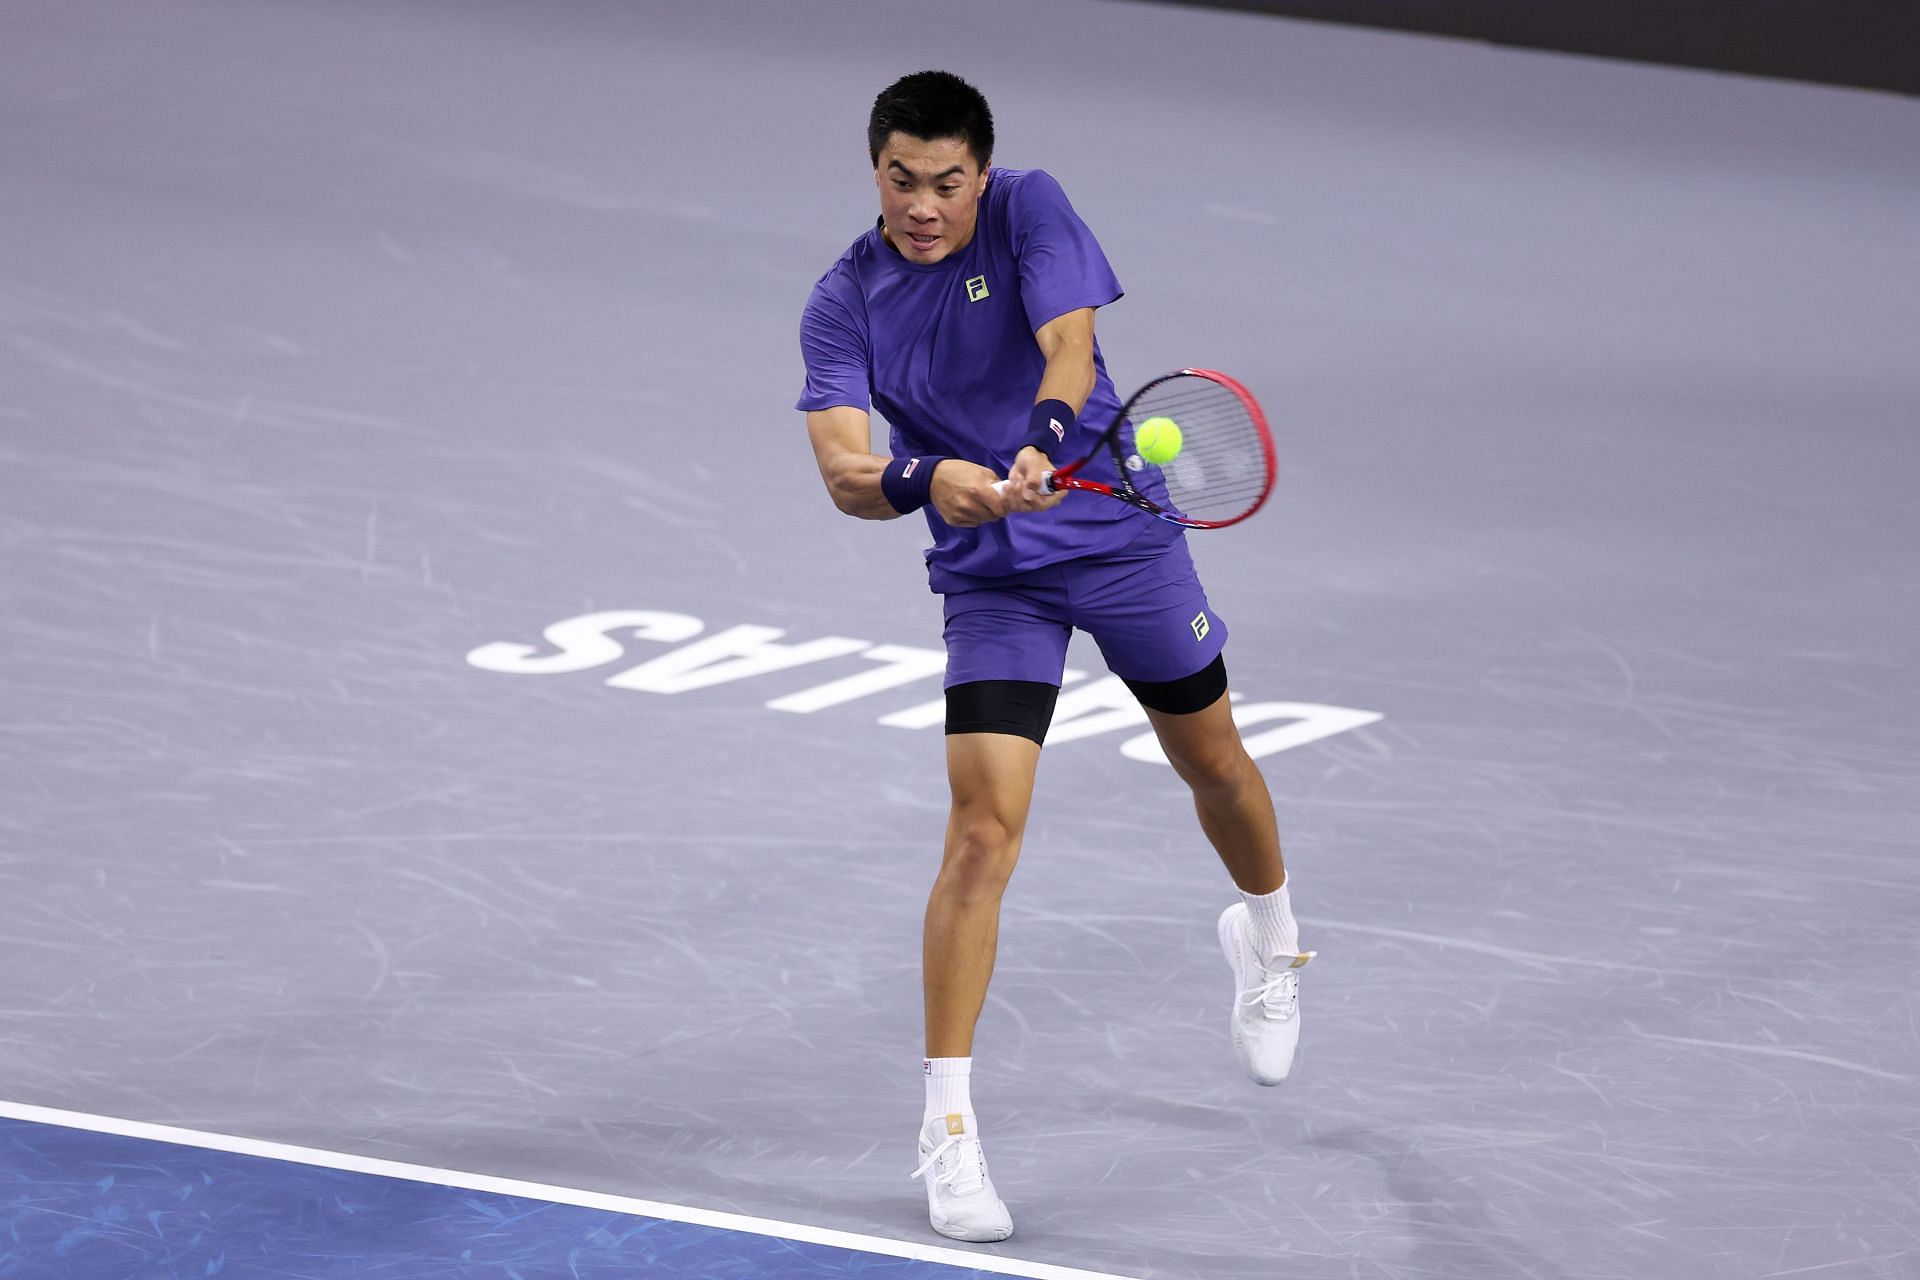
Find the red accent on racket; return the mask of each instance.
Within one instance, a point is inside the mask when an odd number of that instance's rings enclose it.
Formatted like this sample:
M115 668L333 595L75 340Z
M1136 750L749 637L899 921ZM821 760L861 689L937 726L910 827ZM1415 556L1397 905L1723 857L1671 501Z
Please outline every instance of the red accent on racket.
M1273 490L1276 472L1275 448L1263 412L1245 387L1225 374L1205 369L1183 369L1150 381L1133 395L1087 455L1048 474L1048 490L1077 489L1115 498L1168 522L1195 529L1222 528L1245 520L1261 507ZM1153 418L1170 418L1179 428L1182 442L1177 455L1158 465L1142 458L1134 445L1135 427ZM1112 483L1082 478L1079 473L1103 456L1113 459L1117 479Z

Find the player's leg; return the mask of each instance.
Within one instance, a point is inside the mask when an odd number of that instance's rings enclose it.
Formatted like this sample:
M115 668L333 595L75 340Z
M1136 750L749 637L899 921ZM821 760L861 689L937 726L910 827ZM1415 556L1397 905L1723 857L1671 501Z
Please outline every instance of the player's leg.
M1267 895L1280 888L1286 877L1274 808L1264 776L1245 750L1230 711L1223 658L1217 658L1202 673L1174 682L1134 682L1134 689L1172 767L1191 790L1200 825L1239 889L1251 895ZM1190 704L1208 698L1197 708Z
M920 1175L926 1178L930 1223L942 1234L963 1240L995 1241L1011 1235L1011 1217L989 1178L971 1094L973 1036L995 961L1001 900L1020 852L1040 749L1053 712L1069 629L1051 616L1047 592L1036 590L977 591L947 598L947 759L951 804L941 863L927 903L923 948L926 1037L926 1105L919 1139Z
M1096 567L1084 575L1084 601L1076 598L1075 623L1092 631L1110 666L1137 695L1172 766L1191 790L1200 825L1242 894L1217 920L1218 937L1235 977L1232 1042L1245 1069L1261 1084L1276 1084L1289 1077L1296 1057L1300 1027L1298 966L1302 964L1272 800L1261 772L1246 751L1232 717L1223 652L1227 628L1209 606L1182 541L1146 560Z
M984 681L949 689L948 769L952 801L940 869L927 904L923 948L926 1037L926 1103L919 1136L920 1174L926 1179L930 1225L943 1235L968 1241L998 1241L1012 1234L1011 1217L987 1171L979 1121L971 1097L973 1035L994 967L1002 895L1018 860L1045 723L1050 717L1057 686L1010 681ZM1032 733L985 731L965 717L991 707L1022 706Z
M1272 801L1263 776L1245 749L1231 715L1223 657L1217 657L1207 669L1173 682L1132 682L1169 761L1191 790L1200 824L1241 892L1241 900L1225 908L1217 922L1217 937L1234 976L1234 1003L1230 1018L1230 1037L1237 1056L1250 1076L1266 1086L1289 1079L1297 1062L1300 1031L1298 968L1312 958L1300 952Z
M1018 860L1041 743L1023 736L997 732L961 732L947 736L947 761L952 800L941 864L927 904L923 949L927 1058L971 1057L974 1030L991 976L996 950L1001 897ZM973 685L957 691L963 697Z
M1140 701L1174 770L1191 789L1200 824L1241 891L1262 896L1279 888L1285 876L1272 801L1262 775L1245 750L1231 715L1223 653L1228 627L1210 607L1183 540L1174 540L1147 556L1112 562L1090 562L1076 571L1073 622L1092 633L1111 669L1123 678Z

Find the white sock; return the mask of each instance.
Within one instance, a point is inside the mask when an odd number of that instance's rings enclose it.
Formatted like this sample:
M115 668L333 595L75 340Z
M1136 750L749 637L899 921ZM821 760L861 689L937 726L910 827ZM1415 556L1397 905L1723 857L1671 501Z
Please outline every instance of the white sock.
M1263 961L1270 961L1281 956L1292 956L1298 953L1298 930L1291 908L1288 883L1284 878L1282 885L1270 894L1256 895L1242 890L1241 894L1249 910L1250 936L1255 950Z
M953 1114L973 1115L970 1092L971 1057L925 1059L926 1087L924 1120Z

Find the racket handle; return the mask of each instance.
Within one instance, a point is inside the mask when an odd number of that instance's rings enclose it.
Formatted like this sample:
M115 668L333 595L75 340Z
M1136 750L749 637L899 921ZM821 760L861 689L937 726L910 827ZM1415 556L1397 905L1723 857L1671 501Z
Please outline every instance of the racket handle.
M1042 488L1049 493L1054 491L1052 480L1054 472L1050 470L1044 473L1041 482ZM1004 494L1010 481L1003 479L994 482L992 487L997 494Z

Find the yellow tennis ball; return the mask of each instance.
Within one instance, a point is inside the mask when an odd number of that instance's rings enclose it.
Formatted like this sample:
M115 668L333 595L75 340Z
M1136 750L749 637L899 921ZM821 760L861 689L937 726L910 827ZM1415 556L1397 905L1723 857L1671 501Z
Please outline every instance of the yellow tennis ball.
M1181 429L1173 419L1162 416L1157 416L1148 419L1137 427L1135 438L1136 449L1142 459L1156 465L1166 465L1179 455L1183 444Z

